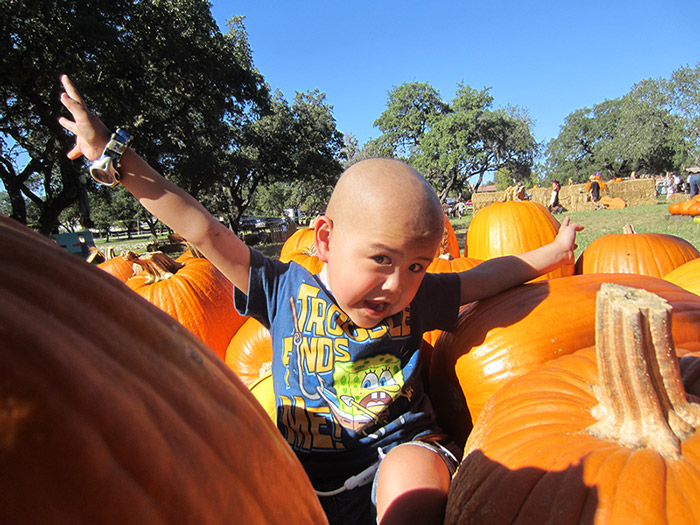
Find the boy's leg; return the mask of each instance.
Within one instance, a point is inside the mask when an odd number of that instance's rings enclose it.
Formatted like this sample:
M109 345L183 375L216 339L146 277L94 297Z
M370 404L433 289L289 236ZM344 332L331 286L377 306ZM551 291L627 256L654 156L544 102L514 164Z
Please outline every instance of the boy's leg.
M391 450L382 461L377 476L377 522L383 525L413 523L430 524L443 524L445 508L451 477L448 467L440 455L433 449L412 443L406 443Z

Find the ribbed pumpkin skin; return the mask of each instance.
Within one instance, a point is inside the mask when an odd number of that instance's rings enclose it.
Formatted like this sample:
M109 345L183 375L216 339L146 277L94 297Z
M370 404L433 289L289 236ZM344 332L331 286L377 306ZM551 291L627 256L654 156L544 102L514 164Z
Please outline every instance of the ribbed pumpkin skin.
M437 258L441 255L449 255L454 258L459 258L461 254L460 252L458 240L455 232L447 215L444 215L444 232L443 239L437 251L436 256Z
M458 257L451 259L447 259L436 257L433 260L426 270L429 273L446 273L466 271L476 266L483 261L481 260L469 257Z
M700 258L696 258L679 266L665 275L664 279L685 289L700 296Z
M296 230L285 242L282 247L279 258L284 262L289 262L289 256L294 252L308 250L314 245L315 237L315 233L313 228L302 228Z
M178 321L211 348L223 359L230 340L246 319L236 311L233 302L233 285L213 264L206 259L194 257L188 257L181 260L185 265L168 279L152 283L147 282L148 276L146 271L132 277L125 282L127 286Z
M3 284L0 294L0 523L102 524L325 523L325 516L299 462L249 391L214 353L173 319L100 270L67 253L15 222L0 216L0 279Z
M677 267L700 256L700 252L689 242L677 236L657 233L620 233L601 236L590 243L576 261L575 274L606 273L625 273L645 275L655 277L663 277Z
M127 256L120 255L97 265L102 270L112 275L122 282L126 282L131 276L132 278L134 272L132 263L128 261Z
M268 329L254 318L248 318L236 333L231 340L226 351L225 362L248 387L259 380L270 369L272 360L272 340Z
M673 307L673 336L676 346L690 351L700 350L700 297L658 278L625 274L587 274L528 284L511 289L463 308L458 325L453 331L443 333L435 344L430 371L431 398L441 424L459 443L464 443L474 421L490 397L508 381L552 359L595 344L595 297L603 282L612 282L635 288L643 288L664 297Z
M553 241L557 235L560 225L554 216L541 204L531 201L508 201L493 203L478 211L470 223L467 233L466 247L469 257L484 260L500 256L519 254L541 247ZM537 279L541 280L572 275L574 270L573 264L563 266Z
M623 447L612 441L602 440L582 431L595 421L589 412L598 402L591 387L598 384L595 348L589 348L553 361L511 382L493 396L478 421L465 447L465 458L453 480L448 502L446 524L547 523L577 523L655 525L700 522L700 431L682 442L682 459L669 461L653 450ZM700 383L686 384L688 392L700 395Z
M305 250L299 250L289 253L285 259L279 259L283 262L294 262L306 268L310 273L315 274L319 273L325 264L315 255L311 254Z

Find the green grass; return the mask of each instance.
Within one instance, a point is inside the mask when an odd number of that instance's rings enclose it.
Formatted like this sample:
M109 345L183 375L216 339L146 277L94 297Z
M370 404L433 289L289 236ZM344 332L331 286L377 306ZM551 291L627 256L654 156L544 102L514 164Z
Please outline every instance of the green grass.
M700 223L694 222L693 217L683 216L671 216L668 211L668 203L660 200L658 204L624 208L620 210L609 210L569 212L556 216L560 222L566 216L584 226L584 230L578 233L576 257L594 240L603 235L614 233L621 233L624 226L629 223L633 225L637 233L659 233L668 234L683 238L700 250ZM459 219L451 220L457 236L463 252L466 233L472 214Z
M694 222L692 217L682 216L673 216L668 213L668 205L664 200L656 204L625 208L620 210L608 210L569 212L555 217L560 221L566 216L586 227L577 236L576 257L593 241L600 236L612 233L621 233L626 223L633 224L637 233L664 233L683 238L700 250L700 223ZM130 239L114 239L108 243L97 239L97 247L104 251L110 245L118 253L125 249L145 253L147 245L153 242L150 236L144 235ZM472 213L460 218L455 218L451 221L459 242L460 248L463 254L467 229L472 218ZM254 246L266 255L275 257L279 255L283 243Z

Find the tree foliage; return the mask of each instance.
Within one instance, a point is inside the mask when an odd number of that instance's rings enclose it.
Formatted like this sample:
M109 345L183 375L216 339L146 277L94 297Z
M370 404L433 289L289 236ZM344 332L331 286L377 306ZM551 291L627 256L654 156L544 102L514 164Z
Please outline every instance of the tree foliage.
M271 100L269 88L253 63L242 16L230 20L227 33L219 31L206 0L165 0L156 2L132 0L51 0L0 0L3 15L0 24L0 177L4 185L13 218L28 223L27 202L40 211L34 225L43 233L50 233L58 223L61 212L78 201L82 222L87 226L93 223L88 211L88 192L97 192L96 184L84 178L87 171L84 161L65 158L73 139L56 123L62 107L58 101L60 73L69 73L89 104L111 128L122 126L135 136L134 148L156 169L202 201L217 204L215 193L227 187L232 204L242 210L260 183L299 176L306 161L312 164L304 176L329 176L337 166L334 144L340 140L332 117L326 120L332 132L315 122L330 113L320 93L301 94L291 110L278 98ZM93 207L107 205L105 199L92 198ZM293 153L274 150L292 145ZM222 206L211 211L222 213Z
M339 159L343 148L343 135L337 131L331 108L325 101L325 95L316 91L297 93L291 107L280 92L276 92L271 102L269 111L261 117L244 122L227 155L230 160L230 168L218 180L209 200L211 207L225 217L229 223L235 226L243 212L255 202L256 193L260 187L269 185L331 188L342 169ZM302 197L296 190L281 193L269 192L264 196L268 198L278 195L281 199L295 194L299 197L296 202L280 201L273 204L268 200L264 206L278 210L291 207L302 207Z
M492 109L493 99L488 88L477 90L461 83L454 99L448 103L442 100L438 91L426 83L406 83L394 88L389 94L387 108L375 122L383 134L373 142L374 149L384 155L403 158L426 176L444 200L451 191L462 192L480 185L486 173L508 168L515 179L529 176L537 146L530 130L531 123L525 112L518 108ZM475 178L476 182L470 185L470 180Z
M700 65L694 69L687 67L676 70L670 79L647 79L636 84L628 94L618 99L607 100L592 107L579 109L567 116L558 136L549 143L547 149L547 170L551 175L580 182L596 171L606 171L609 177L627 176L634 171L654 174L669 171L679 171L685 166L696 161L699 153L698 132L700 128L700 93L697 87L700 80Z

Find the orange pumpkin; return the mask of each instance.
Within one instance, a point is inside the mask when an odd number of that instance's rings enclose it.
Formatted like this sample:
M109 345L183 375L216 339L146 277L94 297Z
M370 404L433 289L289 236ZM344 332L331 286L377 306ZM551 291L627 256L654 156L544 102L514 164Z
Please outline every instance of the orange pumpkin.
M288 261L290 255L294 252L307 250L312 254L315 240L315 233L313 228L300 228L295 231L284 243L281 250L279 259L284 262Z
M587 274L528 284L511 289L463 308L458 325L453 331L443 333L436 343L432 358L430 375L431 397L442 426L460 442L464 442L471 426L490 397L510 380L552 359L595 344L595 328L593 315L596 295L602 283L611 282L651 291L665 298L673 307L673 338L677 346L691 351L700 350L700 297L659 278L627 274Z
M429 273L444 273L459 272L468 270L483 262L482 260L469 257L461 257L451 258L435 257L426 270Z
M319 273L323 269L324 264L316 255L306 250L300 250L288 253L284 260L280 259L283 262L294 262L306 268L310 273L315 274Z
M214 353L173 319L100 270L71 255L25 227L0 216L0 279L3 291L0 295L0 436L0 523L83 523L327 523L320 504L298 460L250 392Z
M600 237L591 242L581 254L576 262L576 274L605 273L629 273L660 277L681 265L700 256L700 252L691 244L687 241L674 235L655 233L636 233L633 226L628 224L621 234L608 234Z
M123 252L118 256L112 257L97 265L102 270L112 275L122 282L126 282L134 274L133 259L138 257L138 254L129 251L127 252Z
M225 356L225 362L247 386L250 386L270 371L272 358L272 342L269 330L254 318L248 318L232 338L227 348Z
M669 213L676 215L692 215L690 216L700 215L700 195L696 195L690 199L683 201L672 203L668 206Z
M664 280L672 283L700 296L700 258L696 258L681 265L669 272L664 276Z
M507 201L493 203L478 211L469 224L466 243L468 253L470 257L483 260L506 255L520 254L548 244L554 240L558 232L560 225L556 218L541 204L531 201ZM574 268L573 264L563 266L535 280L541 280L572 275Z
M450 222L448 217L444 214L444 225L443 238L437 251L435 256L436 258L441 256L448 255L454 258L460 258L460 250L457 237L453 227Z
M667 330L670 325L670 306L640 290L606 291L600 302L597 347L559 358L507 384L493 396L479 418L465 448L464 459L450 487L445 524L478 523L627 523L655 525L661 523L697 523L700 518L700 403L688 400L688 394L700 395L700 381L680 371Z
M178 321L211 348L223 359L230 340L246 319L236 311L233 302L233 284L207 259L189 256L178 262L159 252L142 255L132 262L143 267L143 271L127 280L127 286Z

